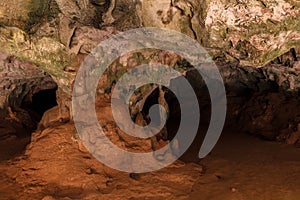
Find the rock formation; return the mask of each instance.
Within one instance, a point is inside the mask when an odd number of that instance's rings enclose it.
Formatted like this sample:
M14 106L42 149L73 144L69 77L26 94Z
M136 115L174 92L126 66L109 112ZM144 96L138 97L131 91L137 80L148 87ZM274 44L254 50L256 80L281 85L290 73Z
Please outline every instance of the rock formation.
M265 0L261 1L231 1L227 2L220 0L207 1L179 0L147 1L120 0L112 1L88 1L58 0L54 1L42 0L33 0L20 3L19 1L2 2L0 10L0 38L1 50L20 59L33 63L41 69L50 74L58 86L57 99L62 118L70 118L71 95L73 82L78 68L85 57L100 42L117 32L143 26L151 26L172 29L186 34L193 38L209 50L214 59L218 61L235 63L242 70L249 71L247 66L256 67L266 66L258 70L265 79L277 85L280 89L298 93L298 60L295 49L294 57L280 62L288 67L267 67L269 63L290 50L299 45L300 37L299 22L299 1L278 0L274 1ZM109 72L108 82L103 90L109 89L120 73L129 67L125 58L115 63L116 68ZM141 52L140 56L127 58L134 63L143 63L150 60ZM220 69L224 74L224 81L230 85L232 74L225 70ZM252 83L248 82L244 84L253 90ZM20 97L14 96L19 101ZM1 74L5 75L5 69Z
M10 142L25 137L24 146L28 144L23 155L0 166L1 171L0 180L9 180L11 184L7 188L19 189L11 196L3 196L8 199L22 199L24 193L32 199L98 199L98 193L112 199L135 199L154 198L187 199L193 191L194 185L205 170L202 166L177 162L159 172L143 174L125 174L106 168L92 157L81 142L85 139L96 145L94 150L102 149L103 145L94 134L95 128L82 125L88 133L88 138L79 138L74 127L72 119L72 92L76 73L86 57L99 43L120 32L141 27L156 27L170 29L186 34L204 47L209 53L217 65L225 84L228 103L228 109L225 128L248 133L270 140L300 146L300 13L300 2L296 0L112 0L2 0L0 4L0 142ZM130 117L136 124L144 126L150 123L149 108L156 103L163 103L168 111L168 120L164 132L147 139L136 138L129 136L116 126L111 112L110 101L111 93L120 77L126 72L136 66L149 63L154 64L161 63L179 71L194 87L200 105L202 125L200 124L199 133L206 129L210 118L210 100L206 85L203 80L187 60L171 52L153 49L144 49L121 56L114 61L100 79L97 90L95 107L99 121L109 139L116 145L125 150L136 152L149 152L167 145L174 136L179 124L180 108L173 93L166 88L153 84L137 88L130 99ZM208 182L215 182L214 178L223 181L223 175L213 174ZM152 190L145 193L144 188L151 184ZM83 89L83 101L89 94ZM42 106L45 99L51 100L46 106ZM234 193L239 193L235 186L230 189ZM38 99L45 91L50 93L42 98ZM132 184L137 190L127 191ZM118 155L114 155L113 160L119 162ZM156 42L161 42L164 38L158 38ZM176 143L172 148L176 152ZM170 84L177 81L173 78ZM173 174L168 173L169 168ZM298 168L293 173L299 172ZM285 191L281 188L277 191Z

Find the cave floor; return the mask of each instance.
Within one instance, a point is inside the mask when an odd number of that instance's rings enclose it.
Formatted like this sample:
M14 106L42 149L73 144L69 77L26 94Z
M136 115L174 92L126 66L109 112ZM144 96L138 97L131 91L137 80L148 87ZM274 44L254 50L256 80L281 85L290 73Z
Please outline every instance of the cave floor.
M104 166L86 152L78 150L78 145L73 142L68 134L61 134L74 131L73 124L65 124L55 128L48 128L27 147L25 154L0 162L0 199L121 199L207 199L240 200L247 199L297 200L300 196L300 149L293 146L262 140L246 134L235 133L226 130L211 154L197 163L184 163L179 161L166 168L155 172L137 175L129 177L128 173L121 173ZM17 140L10 140L9 146L17 146ZM1 148L1 154L6 152Z

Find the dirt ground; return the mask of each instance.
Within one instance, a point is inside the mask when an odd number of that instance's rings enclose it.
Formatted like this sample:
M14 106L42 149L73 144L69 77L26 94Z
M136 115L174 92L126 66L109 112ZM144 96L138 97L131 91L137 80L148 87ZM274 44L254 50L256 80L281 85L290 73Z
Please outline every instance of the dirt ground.
M178 161L170 166L159 171L143 174L133 174L121 173L104 166L88 153L80 150L77 145L71 138L69 133L75 130L72 124L65 124L55 128L48 128L39 136L32 136L36 139L28 146L24 154L20 155L20 151L18 147L23 140L11 139L6 143L1 143L0 184L0 199L126 199L208 199L239 200L248 199L259 200L263 199L278 200L298 200L300 196L300 149L288 145L266 141L241 133L236 133L232 131L225 131L211 154L197 163ZM12 156L13 148L18 156Z

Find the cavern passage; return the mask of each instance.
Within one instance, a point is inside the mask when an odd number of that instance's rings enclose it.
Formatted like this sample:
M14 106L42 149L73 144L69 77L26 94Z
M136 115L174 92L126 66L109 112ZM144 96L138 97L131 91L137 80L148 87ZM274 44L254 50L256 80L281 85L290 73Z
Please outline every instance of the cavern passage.
M41 118L45 111L46 111L52 108L57 105L56 98L56 92L57 88L52 88L54 89L50 89L42 90L32 95L32 100L28 102L29 101L23 101L21 107L30 111L36 113L39 118L37 119L41 119Z
M296 0L246 0L234 1L212 0L34 0L1 0L0 8L0 199L159 199L275 199L298 200L300 196L300 92L300 3ZM196 109L182 116L185 110L180 104L177 96L170 90L171 86L179 90L181 86L180 78L172 78L167 87L155 83L127 89L135 92L130 97L129 106L118 100L114 106L121 118L125 107L130 109L130 119L138 125L158 124L163 115L160 111L156 120L150 117L150 108L159 102L167 112L166 125L157 135L144 139L131 136L124 131L130 122L118 126L112 113L112 92L117 91L120 78L134 67L148 63L153 67L162 64L179 72L187 80L194 90L200 110L200 120L196 138L185 153L175 162L157 171L141 173L122 172L106 165L96 159L108 156L111 162L124 164L129 168L146 166L151 159L161 163L177 154L183 143L175 138L182 120L192 121ZM122 32L145 27L162 28L183 33L205 49L218 68L223 82L211 80L216 85L224 84L227 101L226 119L220 139L208 156L199 160L198 154L210 124L215 127L217 121L211 121L211 99L204 79L187 58L162 48L144 48L151 44L158 44L162 47L169 45L168 38L180 49L180 38L161 34L150 42L140 37L116 39L116 35ZM107 46L131 49L135 44L141 48L121 55L111 63L99 80L96 95L90 94L88 80L81 81L76 85L75 78L82 64L95 64L84 61L96 46L114 37L116 42ZM119 148L130 152L141 153L150 152L150 157L143 157L141 163L117 153L112 153L112 148L102 141L104 137L96 134L92 113L94 107L100 124L107 138ZM88 107L88 102L95 95L95 105ZM86 113L79 118L72 118L80 112ZM113 49L110 55L115 55L121 49ZM108 58L100 56L98 61L106 62ZM188 137L191 132L187 128L183 136ZM155 152L168 146L163 154ZM79 130L86 132L85 138L79 134ZM188 91L181 91L181 95L188 96ZM154 72L156 78L163 72ZM79 100L75 104L71 97ZM191 108L196 105L187 103ZM134 72L137 78L141 75ZM87 142L92 145L87 148Z
M41 119L44 112L49 109L57 105L56 100L56 93L57 85L50 76L50 75L45 72L34 65L20 60L1 51L1 66L3 66L1 74L1 120L1 149L2 155L0 160L10 158L16 155L22 153L26 145L30 143L31 133L37 129L37 125Z

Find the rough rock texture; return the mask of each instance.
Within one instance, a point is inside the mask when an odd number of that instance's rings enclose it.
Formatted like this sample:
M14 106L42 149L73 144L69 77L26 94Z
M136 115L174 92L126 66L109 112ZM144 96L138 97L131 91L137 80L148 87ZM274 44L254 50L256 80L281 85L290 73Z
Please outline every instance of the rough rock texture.
M72 89L72 83L75 76L76 69L80 64L83 58L77 54L88 53L100 42L119 30L125 30L142 26L149 26L169 28L182 32L197 40L211 51L212 55L216 58L222 57L226 60L238 61L241 65L262 66L299 44L299 2L293 0L263 1L231 1L227 2L219 0L209 1L173 1L169 0L157 1L127 1L123 0L109 1L87 1L59 0L55 1L39 0L20 2L15 0L8 2L2 2L0 10L0 22L5 26L0 28L1 36L0 42L2 50L36 64L50 74L58 84L58 99L62 114L70 109L70 96ZM16 8L20 12L13 12Z
M256 1L247 0L241 1L205 0L201 1L191 0L187 1L181 0L159 0L155 1L147 0L142 2L143 12L142 16L144 26L150 26L167 28L176 30L184 33L192 37L206 47L220 50L219 53L224 54L230 59L237 59L242 65L263 66L280 55L286 52L291 48L299 45L300 33L299 7L300 5L298 1L279 0L275 1L270 0Z
M198 191L205 190L209 191L217 184L223 183L221 188L229 192L228 199L247 199L255 193L265 192L265 187L255 187L249 183L261 182L256 177L260 177L264 185L272 185L275 181L266 181L266 177L254 174L263 167L269 172L268 177L279 177L280 182L276 188L281 193L269 192L278 198L285 195L282 180L288 181L292 178L290 190L294 191L298 184L293 184L299 174L299 164L296 159L299 152L289 155L292 159L283 156L291 168L289 174L274 167L275 162L282 150L256 160L268 148L254 149L249 138L250 148L238 157L246 159L242 163L233 158L216 153L206 179L199 179L206 170L197 164L185 164L178 162L158 172L143 174L127 174L114 171L102 165L89 154L79 139L72 122L61 124L70 120L72 86L78 68L88 53L100 42L120 31L146 26L169 28L187 34L206 47L217 62L225 83L228 99L228 113L226 127L248 132L271 140L300 145L299 74L300 69L299 44L300 39L299 20L300 5L298 0L262 0L258 1L244 0L238 1L210 0L33 0L0 2L0 51L0 70L0 143L13 146L16 135L21 134L29 136L35 127L37 121L33 114L22 108L23 101L30 102L32 96L40 90L58 88L57 93L58 106L46 111L32 137L23 141L25 145L32 140L24 155L0 165L1 198L12 199L150 199L187 199L192 196L199 200ZM98 118L106 134L113 143L126 150L137 152L148 152L166 145L173 136L171 131L175 128L173 121L180 113L173 96L163 87L163 97L159 95L161 91L155 84L138 89L131 99L131 116L137 124L144 125L149 122L147 110L151 104L159 102L159 97L167 102L171 112L167 127L168 134L162 133L153 138L141 139L130 137L119 129L114 122L111 112L109 97L115 83L123 73L135 66L148 63L160 63L168 65L180 71L197 89L204 125L207 125L210 113L210 101L203 81L193 70L191 65L184 59L171 53L154 50L145 50L125 55L116 60L102 77L99 84L96 108ZM97 143L95 150L104 148L102 142L90 136L90 143ZM231 176L244 177L245 180L234 181ZM223 167L223 163L231 165L234 170ZM246 156L255 154L253 161ZM282 173L291 175L291 177L280 176ZM214 170L221 163L222 169ZM225 155L231 155L233 151L228 151ZM86 130L94 133L92 127ZM242 134L232 137L236 140ZM9 192L2 194L2 191L15 191Z
M299 123L299 80L299 73L293 68L284 67L270 64L271 65L258 69L254 69L250 67L236 68L226 69L224 74L230 74L227 80L226 84L228 95L228 115L227 122L231 123L232 128L239 128L244 131L272 140L276 139L282 141L286 141L286 138L292 133L298 131L297 127Z
M217 62L220 71L224 81L228 98L227 127L238 128L249 133L261 136L267 139L274 140L274 139L285 142L290 136L297 137L294 133L298 131L299 117L300 112L299 107L299 91L300 87L299 74L299 50L292 49L291 51L283 55L269 64L262 68L242 67L236 63L231 63ZM121 76L120 71L126 69L148 62L156 62L168 65L176 68L184 69L184 75L196 89L199 99L201 110L205 111L201 113L202 119L208 123L210 113L209 112L210 99L203 79L181 58L177 56L166 52L156 51L144 51L122 58L112 64L112 69L109 75L105 74L100 82L98 94L110 93L113 82L117 80ZM139 112L143 112L145 120L151 103L157 103L158 95L156 90L157 86L153 85L138 89L130 99L131 107L131 117L137 120ZM172 108L170 115L172 119L180 116L180 110L177 114L176 103L172 104L175 98L170 92L166 91L165 97L170 104L169 107ZM170 124L178 124L170 120ZM148 59L153 57L157 58L154 60ZM171 125L170 129L174 128Z
M5 137L10 134L21 136L22 132L26 132L23 135L29 134L30 130L33 131L36 127L37 120L40 118L36 116L37 114L29 112L23 108L24 104L31 103L33 95L43 90L51 89L55 89L57 85L49 75L34 65L30 63L22 61L13 56L8 55L2 52L0 52L0 99L0 133L0 137Z
M57 96L59 119L63 118L66 121L71 118L71 96L73 82L78 68L85 57L97 44L119 31L142 26L154 26L177 30L190 36L209 49L216 61L220 61L220 70L228 90L229 98L236 99L234 105L229 107L229 118L235 120L250 132L261 135L270 139L279 138L288 138L297 128L297 110L292 114L289 110L298 105L297 100L291 97L298 95L299 85L299 62L297 56L299 49L293 49L287 57L276 58L299 44L299 3L294 1L262 1L224 2L220 0L208 1L172 1L168 0L158 1L104 1L100 2L61 0L53 2L44 1L39 5L45 9L32 7L33 2L25 1L23 9L16 0L9 3L3 3L1 21L5 26L0 27L0 39L1 49L6 52L22 59L33 63L50 74L58 86ZM109 94L114 84L122 74L136 65L153 62L166 64L177 69L182 72L189 71L190 66L177 56L158 51L144 51L124 56L116 61L104 75L98 91L99 94ZM6 8L15 8L21 9L17 16L3 14ZM278 117L278 113L282 113L282 105L287 103L291 104L284 117ZM131 107L132 117L135 119L142 108ZM148 93L154 88L149 88L132 98L136 102L143 92ZM197 78L193 80L201 92L201 80ZM273 60L272 64L259 69L257 68ZM186 76L194 77L190 72L185 72ZM251 112L250 116L239 114ZM249 105L256 105L254 111ZM129 5L129 9L125 11L125 5ZM10 78L14 81L19 80L15 77ZM128 11L135 11L129 16ZM248 102L241 106L241 101ZM201 101L206 105L206 99ZM37 21L36 17L44 20ZM158 38L156 42L164 38ZM40 10L44 11L41 15Z
M101 19L101 15L105 9L108 3L105 0L103 4L91 4L92 1L84 0L80 1L66 0L29 0L21 1L16 0L12 1L5 1L1 2L0 15L0 23L9 26L14 26L28 30L32 29L34 26L38 26L44 23L51 21L55 18L67 18L71 22L73 22L73 25L80 24L95 26L99 26Z
M36 23L40 23L37 18L41 18L43 17L47 14L48 7L51 1L47 0L26 0L24 1L2 1L0 4L1 5L0 12L0 23L3 24L10 26L14 26L19 27L24 29L28 29L29 27L34 25Z

